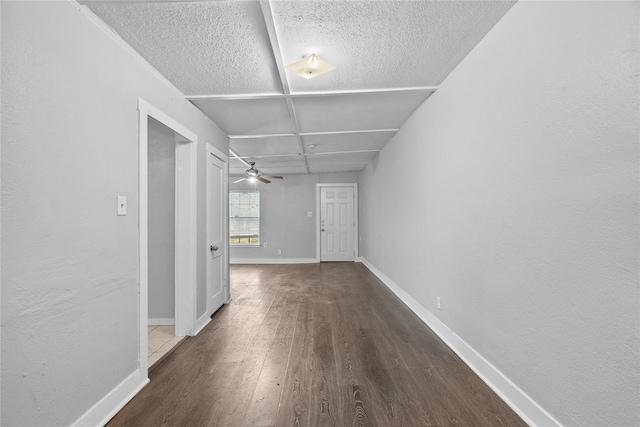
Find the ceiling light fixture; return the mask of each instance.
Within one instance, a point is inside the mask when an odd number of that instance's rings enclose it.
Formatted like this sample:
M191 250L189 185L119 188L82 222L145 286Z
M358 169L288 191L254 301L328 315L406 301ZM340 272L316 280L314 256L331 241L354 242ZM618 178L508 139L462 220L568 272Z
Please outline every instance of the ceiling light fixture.
M336 69L336 67L330 64L318 56L314 52L298 61L285 65L285 68L306 79L312 78Z

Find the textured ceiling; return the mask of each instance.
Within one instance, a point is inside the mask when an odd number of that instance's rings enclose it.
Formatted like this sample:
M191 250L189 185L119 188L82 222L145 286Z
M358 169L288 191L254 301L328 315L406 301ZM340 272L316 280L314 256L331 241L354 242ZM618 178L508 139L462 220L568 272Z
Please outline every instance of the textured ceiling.
M397 131L408 117L434 92L443 80L513 5L514 1L408 1L404 0L340 1L271 0L255 1L96 1L84 0L85 4L179 89L231 137L231 149L246 161L255 161L258 169L269 174L339 172L361 170ZM304 79L284 69L284 65L313 52L335 66L336 70L309 80ZM230 163L232 175L244 172L247 166L237 159Z

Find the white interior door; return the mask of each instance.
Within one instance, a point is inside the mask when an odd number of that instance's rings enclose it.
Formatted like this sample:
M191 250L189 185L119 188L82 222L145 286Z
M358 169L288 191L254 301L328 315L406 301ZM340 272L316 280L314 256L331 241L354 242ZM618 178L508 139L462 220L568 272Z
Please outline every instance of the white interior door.
M350 186L332 187L326 187L322 186L320 190L320 261L355 261L355 249L354 194L354 188Z
M225 162L216 156L212 152L208 152L207 159L207 266L207 312L212 314L226 302L225 276L225 264L227 246L225 238L225 217L227 210L226 204L225 171Z

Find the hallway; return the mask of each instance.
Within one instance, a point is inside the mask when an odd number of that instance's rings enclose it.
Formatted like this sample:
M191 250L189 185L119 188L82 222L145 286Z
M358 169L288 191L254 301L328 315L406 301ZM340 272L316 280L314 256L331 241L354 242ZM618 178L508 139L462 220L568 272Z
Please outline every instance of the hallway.
M232 302L218 311L209 325L197 336L186 340L151 373L151 382L107 425L113 426L288 426L347 425L410 426L442 425L511 426L526 425L458 357L362 265L357 263L292 265L236 265L231 268Z

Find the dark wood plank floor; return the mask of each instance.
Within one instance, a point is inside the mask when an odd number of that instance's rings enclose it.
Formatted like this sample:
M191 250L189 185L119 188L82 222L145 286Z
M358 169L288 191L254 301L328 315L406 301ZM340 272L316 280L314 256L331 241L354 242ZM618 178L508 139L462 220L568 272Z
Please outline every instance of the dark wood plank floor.
M151 382L110 422L108 426L382 426L527 426L524 422L427 327L360 263L325 263L300 265L231 266L232 302L218 311L209 325L196 337L188 339L150 374Z

